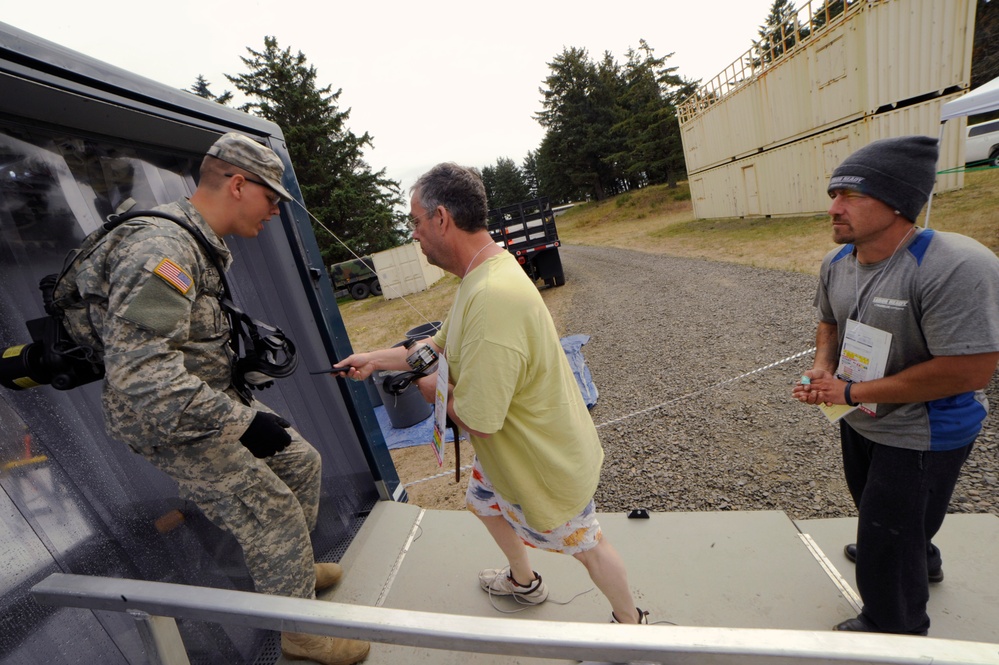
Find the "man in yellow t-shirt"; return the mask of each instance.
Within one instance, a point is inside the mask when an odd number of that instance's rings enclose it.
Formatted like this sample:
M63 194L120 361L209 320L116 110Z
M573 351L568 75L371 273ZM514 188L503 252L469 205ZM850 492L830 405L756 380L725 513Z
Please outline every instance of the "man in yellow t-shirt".
M410 224L429 262L462 278L451 311L438 334L429 341L448 368L447 413L468 435L477 455L466 495L467 507L480 518L508 560L506 568L480 570L480 587L492 595L511 596L524 604L541 604L548 596L547 586L529 563L528 547L569 554L584 564L595 584L611 602L613 622L647 623L646 614L635 606L622 559L599 530L593 499L604 454L595 428L586 408L549 313L536 288L513 257L493 241L487 230L487 196L478 171L445 162L423 175L413 187ZM351 356L335 366L351 378L363 380L377 370L406 370L406 348L395 347ZM419 380L420 389L429 402L434 400L437 374Z

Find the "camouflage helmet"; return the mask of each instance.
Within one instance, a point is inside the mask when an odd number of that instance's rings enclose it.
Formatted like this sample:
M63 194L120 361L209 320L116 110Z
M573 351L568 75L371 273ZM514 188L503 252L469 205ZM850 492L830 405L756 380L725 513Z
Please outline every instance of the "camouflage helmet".
M236 133L227 133L218 139L206 154L238 167L258 177L285 201L291 201L293 197L281 184L284 172L284 167L280 159L274 151L244 135Z

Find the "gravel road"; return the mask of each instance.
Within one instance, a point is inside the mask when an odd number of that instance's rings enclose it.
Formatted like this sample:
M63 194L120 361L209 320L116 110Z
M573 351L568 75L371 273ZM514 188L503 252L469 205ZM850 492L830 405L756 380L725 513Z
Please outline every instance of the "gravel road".
M661 511L784 510L792 519L856 515L841 473L838 430L815 409L790 398L790 390L803 369L811 367L815 325L813 303L815 276L606 248L571 246L562 248L566 285L542 290L562 335L582 333L591 337L582 350L601 397L591 412L607 454L596 500L603 513L639 508ZM989 418L955 492L950 512L999 512L999 428L995 414ZM999 406L999 381L994 379L988 391L991 403ZM798 354L798 358L764 369Z

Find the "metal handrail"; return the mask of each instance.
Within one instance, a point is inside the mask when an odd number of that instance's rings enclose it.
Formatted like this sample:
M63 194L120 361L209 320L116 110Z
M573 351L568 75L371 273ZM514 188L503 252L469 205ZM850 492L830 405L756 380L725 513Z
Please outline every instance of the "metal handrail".
M42 604L128 613L140 619L140 629L147 647L154 645L153 662L169 665L187 663L186 655L176 653L179 636L173 618L208 621L262 629L311 633L423 648L529 657L608 661L646 661L708 665L770 665L774 663L875 664L994 665L999 662L999 645L913 636L819 631L696 627L661 627L562 622L455 615L353 605L219 589L123 579L53 574L35 586L31 594Z

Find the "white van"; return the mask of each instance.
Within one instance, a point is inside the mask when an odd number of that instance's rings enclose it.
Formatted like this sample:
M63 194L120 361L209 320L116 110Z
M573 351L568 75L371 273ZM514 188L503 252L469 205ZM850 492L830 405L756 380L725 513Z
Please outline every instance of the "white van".
M973 164L987 161L990 166L999 166L999 119L973 125L967 126L966 151L966 164Z

